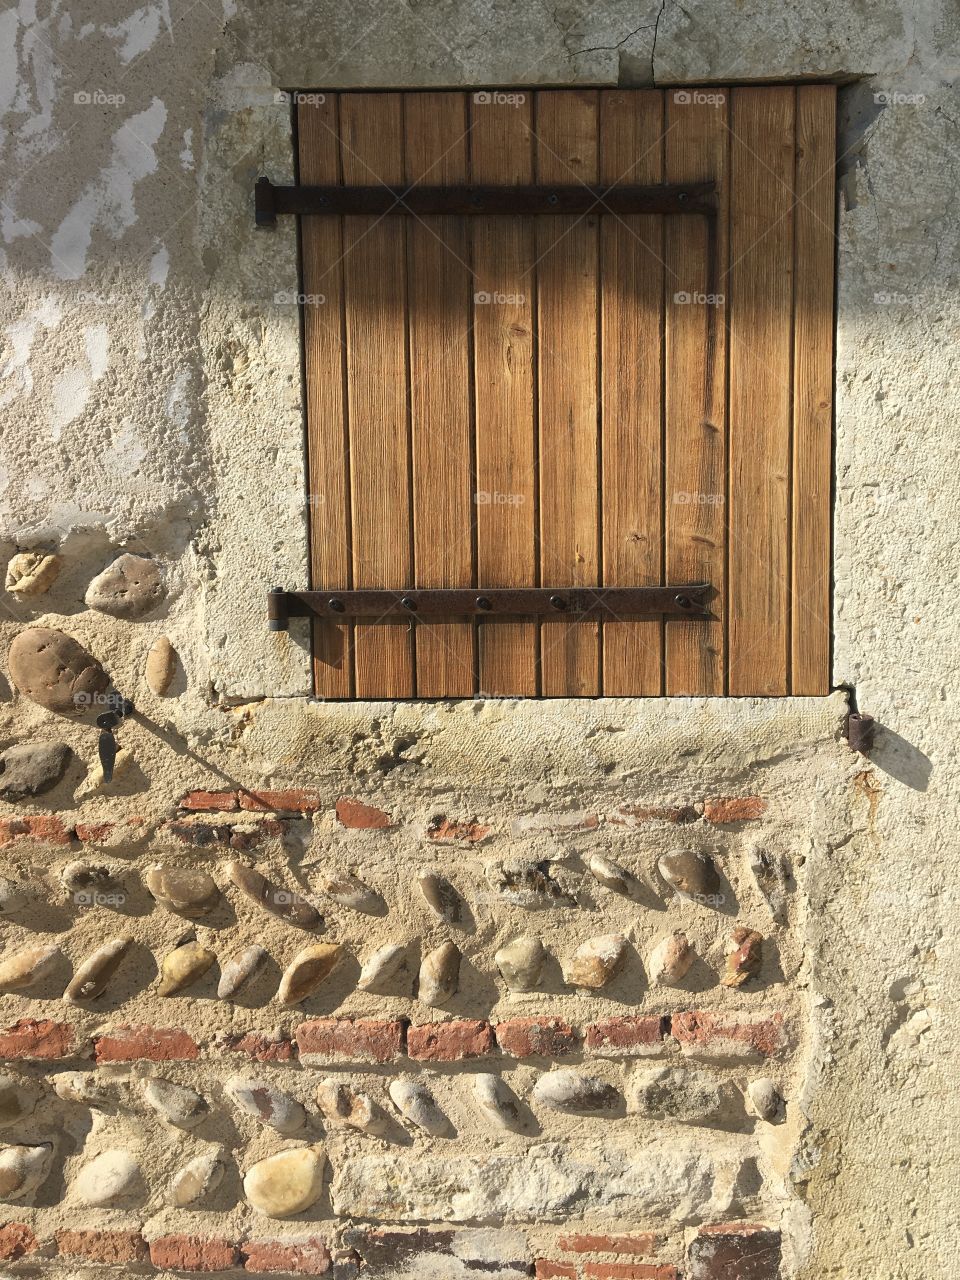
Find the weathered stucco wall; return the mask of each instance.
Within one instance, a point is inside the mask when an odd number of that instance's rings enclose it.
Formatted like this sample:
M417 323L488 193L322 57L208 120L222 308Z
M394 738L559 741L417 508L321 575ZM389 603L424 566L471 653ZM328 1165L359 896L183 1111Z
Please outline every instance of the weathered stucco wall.
M74 754L51 790L0 801L9 875L29 897L0 922L5 956L56 941L66 957L33 989L0 996L13 1086L3 1144L54 1144L42 1186L2 1205L4 1266L85 1275L84 1248L129 1268L150 1239L157 1268L206 1264L184 1240L207 1240L209 1265L269 1269L257 1241L317 1235L344 1252L337 1269L382 1266L366 1229L397 1214L357 1203L350 1162L378 1158L419 1170L447 1191L411 1214L423 1226L464 1223L435 1274L447 1276L538 1258L576 1270L556 1240L561 1226L663 1236L636 1274L735 1274L697 1255L700 1225L751 1218L782 1230L786 1274L853 1277L950 1275L958 1180L949 1142L958 915L951 874L959 774L944 726L958 690L957 637L943 587L955 577L958 119L956 5L676 5L420 3L341 6L224 1L223 7L19 5L0 14L0 109L4 114L1 552L56 551L63 568L46 593L4 592L3 649L31 624L65 630L95 655L143 715L122 729L123 765L111 787L97 786L95 730L44 711L8 685L0 712L1 745L67 742ZM713 83L843 77L837 360L836 681L883 725L869 764L839 742L843 701L340 707L310 705L305 635L269 636L261 626L263 586L307 577L298 322L293 228L254 232L249 199L255 176L290 177L290 116L279 87ZM705 1055L707 1089L770 1074L789 1099L783 1125L720 1109L721 1123L680 1124L613 1112L579 1119L535 1106L540 1134L496 1138L465 1094L469 1075L488 1066L525 1096L552 1059L485 1051L475 1062L411 1058L409 1031L395 1062L358 1066L350 1046L332 1068L387 1102L388 1079L432 1073L457 1138L426 1138L396 1122L388 1138L324 1133L313 1093L332 1066L265 1049L258 1036L328 1016L503 1023L534 1015L570 1023L569 1062L633 1097L633 1080L661 1061L592 1055L587 1028L613 1015L672 1018L656 1052L680 1062L684 1011L785 1016L789 1031L769 1063ZM521 855L560 861L579 905L535 915L556 964L588 936L625 930L632 959L608 991L591 997L552 978L537 996L509 997L492 957L532 916L491 884L485 863ZM330 908L326 934L350 951L323 992L292 1013L272 1000L281 969L307 938L249 907L224 876L233 855L314 896L324 869L355 869L385 896L387 916ZM356 989L357 963L392 936L438 946L446 934L407 885L422 864L444 866L471 909L463 989L438 1010L399 994L378 1000ZM250 1208L239 1179L259 1157L308 1141L325 1147L334 1189L288 1224ZM221 962L256 941L272 955L259 987L238 1003L216 1000L216 969L182 997L156 998L156 965L190 927ZM162 564L166 596L137 620L118 618L84 603L90 582L124 550ZM658 855L687 845L717 852L739 915L671 899L655 868ZM141 884L145 867L160 861L210 870L224 894L212 917L194 925L154 904ZM222 1091L229 1074L254 1069L308 1105L309 1128L285 1137L243 1115ZM468 1177L474 1208L439 1162L494 1153L535 1168L544 1211L480 1203L506 1171ZM70 973L103 939L128 932L135 942L101 1001L72 1008L58 998ZM139 1158L145 1186L113 1207L83 1206L81 1172L103 1150L121 1147ZM175 1210L165 1190L174 1171L218 1138L229 1170L210 1200ZM213 1114L189 1133L156 1116L135 1082L158 1074L201 1092ZM704 969L675 991L648 986L651 946L674 927L687 929ZM740 991L720 987L725 939L738 923L764 935L763 970ZM87 907L59 876L76 859L109 866L125 900ZM99 1109L52 1092L52 1075L93 1071L108 1093ZM162 633L179 655L165 697L145 684L146 653ZM592 853L613 857L638 876L628 898L599 887L587 869ZM775 910L753 870L760 846L797 881ZM732 824L711 822L706 799L761 797L763 814ZM346 827L335 801L353 795L389 815L388 829ZM181 1047L125 1040L117 1026L182 1029ZM217 1036L249 1033L260 1060L235 1066ZM231 796L223 813L190 812L183 798L203 788ZM585 1164L570 1183L548 1166L552 1142ZM271 813L240 806L243 791L283 790ZM438 845L429 828L439 814L468 827ZM581 1255L595 1275L614 1275L609 1249ZM693 807L689 823L621 812ZM605 1210L595 1170L625 1198ZM641 1173L602 1163L643 1151ZM399 1274L432 1275L424 1259L402 1262ZM363 1185L399 1184L381 1164ZM299 1270L327 1265L317 1249ZM43 1100L20 1117L19 1098Z

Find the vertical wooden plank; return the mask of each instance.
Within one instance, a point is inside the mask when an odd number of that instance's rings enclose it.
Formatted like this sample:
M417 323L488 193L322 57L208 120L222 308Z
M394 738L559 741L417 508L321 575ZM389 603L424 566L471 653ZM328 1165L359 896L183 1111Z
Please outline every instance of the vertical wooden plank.
M834 190L836 89L832 85L802 86L797 91L797 127L794 352L791 641L792 649L792 693L799 695L824 695L830 689L831 579L831 521L830 498L832 414L835 215Z
M463 218L412 218L407 219L411 421L413 460L414 575L416 586L442 588L470 586L474 581L470 361L471 278L467 227ZM465 95L453 93L412 93L405 96L405 179L434 185L461 184L467 179L467 123ZM421 697L467 696L474 692L474 628L471 621L418 624L416 642L417 694Z
M411 531L408 381L406 339L405 219L398 216L345 218L345 276L348 404L350 435L353 573L356 587L401 589L411 581ZM403 178L403 103L399 94L345 94L341 96L341 145L343 182L350 184L399 183ZM356 695L360 698L401 698L415 695L412 634L405 624L355 624Z
M561 586L596 585L599 579L598 356L598 216L553 216L537 218L540 529L540 570L543 584ZM535 121L537 178L542 183L596 182L598 178L598 96L595 91L538 92ZM541 682L544 696L597 695L600 690L599 624L591 622L549 622L541 624Z
M711 621L669 621L665 626L667 695L721 695L724 691L723 609L726 550L726 341L725 272L727 259L729 195L727 173L729 91L713 88L666 92L666 181L675 182L714 179L719 185L720 207L713 231L705 218L668 218L666 238L666 459L665 480L666 580L673 583L708 581L716 588Z
M661 369L664 272L662 217L606 215L601 218L601 284L602 526L603 583L608 586L656 585L662 581L662 424ZM659 183L663 178L663 95L655 90L619 90L600 92L600 180L604 183ZM603 691L607 696L656 695L662 693L663 625L659 619L603 623Z
M731 144L730 380L729 573L729 693L733 695L784 695L787 691L789 547L789 513L793 275L794 92L793 88L738 88L732 93Z
M301 236L303 292L308 300L304 306L304 347L308 441L307 448L311 575L311 586L316 589L350 587L351 577L349 526L348 457L345 415L342 265L342 227L340 219L307 218L302 221ZM301 104L298 109L299 173L303 184L339 182L337 95L327 95L322 103ZM316 622L313 628L314 685L317 697L345 698L352 690L352 626Z
M478 585L482 587L520 587L537 585L536 546L537 493L535 471L536 418L533 355L534 323L534 231L531 219L493 217L473 219L472 238L475 298L473 317L476 453L476 506ZM471 99L470 165L472 182L517 185L533 181L532 99L528 95L517 105ZM532 696L536 694L538 627L534 620L484 621L479 626L479 691L496 695Z

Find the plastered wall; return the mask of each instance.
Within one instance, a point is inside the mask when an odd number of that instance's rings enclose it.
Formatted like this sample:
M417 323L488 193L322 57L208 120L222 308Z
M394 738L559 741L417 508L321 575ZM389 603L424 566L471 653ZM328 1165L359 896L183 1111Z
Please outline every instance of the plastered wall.
M84 717L64 716L25 696L8 658L1 727L5 757L0 822L8 885L0 961L15 967L3 1001L0 1244L8 1271L76 1277L103 1271L407 1275L709 1276L918 1277L952 1272L949 1224L959 1185L950 1144L957 906L952 881L957 772L948 730L958 671L949 586L955 576L957 17L954 6L548 6L503 4L41 6L24 3L0 14L3 149L2 552L15 571L3 599L3 650L34 626L72 636L139 710L121 729L115 782L97 778L95 672ZM306 634L268 635L261 622L264 587L307 580L295 232L255 232L250 205L254 177L291 178L290 113L280 88L714 83L840 77L835 676L882 725L869 762L840 740L846 700L323 706L310 703ZM678 899L659 860L690 849L713 860L723 902ZM169 909L148 887L156 865L211 876L206 915ZM325 926L303 930L238 888L233 861L262 872L275 895L314 901ZM330 973L297 1005L277 1001L281 980L304 946L341 945ZM533 934L547 949L538 987L511 992L496 955L513 938ZM130 937L101 994L64 1002L65 987L105 941ZM600 989L570 981L579 946L622 935L620 966ZM369 1098L381 1132L363 1130L317 1100L328 1077ZM455 989L429 1004L419 963L450 941L463 956ZM430 1134L389 1093L397 1080L429 1087L447 1128ZM682 930L697 959L675 987L655 981L657 944ZM737 986L723 985L734 928L760 935L758 966ZM381 992L359 987L363 963L396 942L405 962ZM247 988L218 997L224 967L253 945L268 954ZM415 881L433 870L456 889L460 920L440 919ZM518 1103L516 1129L478 1101L478 1075L496 1079ZM126 552L160 567L156 583L118 582L109 567ZM280 1218L264 1209L278 1184L300 1186L310 1203ZM348 872L378 895L363 911L329 892ZM255 1102L245 1111L235 1076L273 1090L270 1125ZM609 888L590 867L601 856L628 872L625 888ZM764 1079L783 1101L762 1118L748 1090ZM161 997L165 958L187 945L172 966L190 985ZM250 1171L282 1151L307 1153L273 1170ZM197 1197L170 1187L191 1166ZM577 1103L556 1094L594 1082Z

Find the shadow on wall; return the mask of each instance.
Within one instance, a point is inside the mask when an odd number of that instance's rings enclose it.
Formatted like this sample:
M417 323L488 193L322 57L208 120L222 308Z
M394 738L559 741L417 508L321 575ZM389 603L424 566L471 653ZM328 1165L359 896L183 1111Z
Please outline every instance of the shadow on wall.
M879 769L894 779L919 792L927 791L933 767L929 758L920 750L890 728L877 723L875 745L870 754L870 761Z

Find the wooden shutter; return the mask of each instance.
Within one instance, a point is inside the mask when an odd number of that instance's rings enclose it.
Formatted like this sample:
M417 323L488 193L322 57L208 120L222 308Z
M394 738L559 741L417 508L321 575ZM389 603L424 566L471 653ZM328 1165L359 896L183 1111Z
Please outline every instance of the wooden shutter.
M635 586L707 581L714 587L710 619L597 621L460 619L445 623L315 623L315 688L320 697L824 694L829 690L831 437L833 341L835 89L812 85L700 90L555 90L506 95L442 92L314 94L298 107L299 182L309 184L513 185L717 182L720 209L715 219L671 215L429 216L302 216L302 242L312 584L315 589L444 587Z

